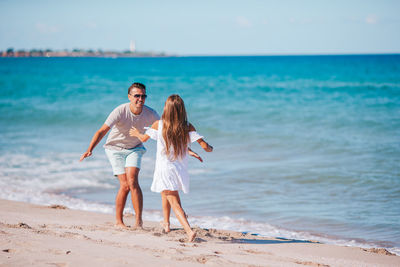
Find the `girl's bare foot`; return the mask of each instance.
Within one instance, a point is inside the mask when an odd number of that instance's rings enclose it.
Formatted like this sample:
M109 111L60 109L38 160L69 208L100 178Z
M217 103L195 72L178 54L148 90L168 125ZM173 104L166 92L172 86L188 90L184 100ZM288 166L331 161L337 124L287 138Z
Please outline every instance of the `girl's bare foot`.
M170 223L162 222L160 222L161 227L162 225L163 230L165 233L169 233L170 231Z
M119 222L120 223L116 223L114 226L118 228L127 229L129 228L123 223Z
M195 240L196 236L196 232L192 231L190 231L192 232L188 234L188 240L189 242L193 242Z

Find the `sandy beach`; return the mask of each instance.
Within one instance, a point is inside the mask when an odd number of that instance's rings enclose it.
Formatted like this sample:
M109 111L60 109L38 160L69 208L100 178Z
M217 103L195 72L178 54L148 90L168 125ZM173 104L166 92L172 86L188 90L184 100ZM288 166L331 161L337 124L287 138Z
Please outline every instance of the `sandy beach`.
M172 266L199 266L203 264L221 266L375 266L400 266L400 257L392 255L383 249L372 249L368 250L355 247L345 247L323 244L317 242L263 237L235 232L223 231L215 229L203 229L195 227L198 235L194 243L187 243L183 229L179 227L173 227L171 232L167 234L163 232L160 225L156 222L145 222L142 230L114 228L114 215L74 210L69 209L63 206L41 206L20 202L0 200L0 231L1 239L0 266L7 266ZM126 219L127 224L131 225L133 218L128 215Z

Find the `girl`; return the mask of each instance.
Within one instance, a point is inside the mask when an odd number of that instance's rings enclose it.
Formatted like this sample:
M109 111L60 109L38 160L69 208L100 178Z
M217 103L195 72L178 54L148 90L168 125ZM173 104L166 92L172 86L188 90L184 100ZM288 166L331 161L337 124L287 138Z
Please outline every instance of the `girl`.
M190 142L197 141L205 151L211 152L214 148L202 139L204 138L198 134L193 126L187 120L187 116L183 100L179 95L171 95L166 100L161 120L154 122L151 128L146 131L145 134L141 134L135 127L130 130L130 135L137 137L144 143L150 138L157 140L157 151L155 169L151 191L161 193L163 212L164 218L163 227L166 232L170 232L170 211L172 206L174 213L186 232L191 243L195 238L196 234L191 228L189 224L185 213L181 205L178 190L182 190L185 194L189 192L189 177L187 167L187 155L189 154L197 158L202 162L202 158L187 148Z

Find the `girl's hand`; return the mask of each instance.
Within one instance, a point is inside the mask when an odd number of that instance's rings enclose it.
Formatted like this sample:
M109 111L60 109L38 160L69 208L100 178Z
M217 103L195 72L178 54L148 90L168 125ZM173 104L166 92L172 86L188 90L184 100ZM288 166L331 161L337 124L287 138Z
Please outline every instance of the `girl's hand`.
M189 150L188 153L189 155L195 158L196 158L201 162L203 162L202 158L196 153L191 150Z
M140 132L134 127L132 127L129 131L129 135L134 137L138 137L140 136Z
M129 130L129 135L133 137L137 137L141 142L146 142L150 137L149 135L145 134L141 134L137 128L133 127Z
M213 151L213 147L207 143L207 146L205 150L207 152L212 152Z

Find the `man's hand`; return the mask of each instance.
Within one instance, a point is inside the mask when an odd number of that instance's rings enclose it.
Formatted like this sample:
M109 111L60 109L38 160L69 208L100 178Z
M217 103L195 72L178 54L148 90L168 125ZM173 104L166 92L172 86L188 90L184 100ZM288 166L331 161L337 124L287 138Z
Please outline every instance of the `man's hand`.
M81 161L87 157L91 156L93 150L96 146L107 133L110 129L110 128L108 125L104 124L103 125L94 135L86 152L81 155L80 160Z
M195 158L196 158L201 162L203 162L202 158L196 153L191 150L189 150L188 153L189 155Z
M83 154L82 155L80 158L80 162L81 161L87 157L91 156L92 154L92 152L86 152Z

